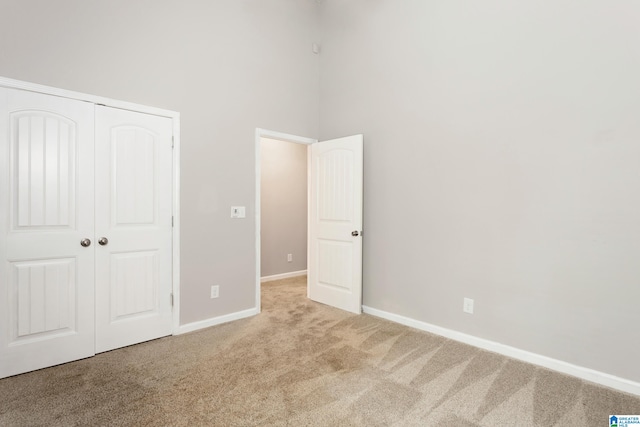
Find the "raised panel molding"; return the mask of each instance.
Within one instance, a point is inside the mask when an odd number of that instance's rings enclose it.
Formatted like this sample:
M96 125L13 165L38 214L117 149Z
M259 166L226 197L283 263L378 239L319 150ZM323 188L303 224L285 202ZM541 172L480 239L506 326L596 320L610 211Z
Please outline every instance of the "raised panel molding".
M327 286L345 292L352 292L350 287L352 274L352 244L344 242L318 239L318 258L317 262L318 268L318 285Z
M143 316L153 315L158 312L158 297L157 292L159 277L157 251L146 251L142 252L128 252L111 254L111 266L112 270L111 279L110 309L112 322Z
M42 111L21 111L11 113L11 188L14 207L12 214L12 230L17 231L69 228L75 228L75 181L76 123L60 115Z
M351 200L353 176L350 166L353 162L353 152L346 150L336 149L319 156L318 177L319 193L318 204L318 217L320 221L331 221L350 222L353 214L353 201ZM327 198L326 194L331 194L333 197ZM331 173L326 173L326 171L331 171Z
M157 138L153 133L143 128L127 126L112 128L111 136L113 187L111 192L113 212L113 226L140 225L152 225L156 224L157 214L155 210L156 190L155 185L157 170Z
M10 304L10 345L14 345L32 341L46 339L75 332L76 323L76 295L75 258L65 258L63 259L47 259L11 262L10 294L12 298Z

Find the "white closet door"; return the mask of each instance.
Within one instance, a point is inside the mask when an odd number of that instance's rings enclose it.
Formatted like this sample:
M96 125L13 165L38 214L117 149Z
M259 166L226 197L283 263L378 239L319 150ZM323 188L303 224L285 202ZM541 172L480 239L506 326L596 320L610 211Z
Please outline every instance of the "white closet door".
M94 355L94 241L88 246L80 246L83 239L93 240L94 222L93 176L94 146L94 106L88 103L24 91L0 88L0 326L0 378Z
M97 353L172 334L171 292L172 285L172 119L107 107L97 106L96 111L96 348Z

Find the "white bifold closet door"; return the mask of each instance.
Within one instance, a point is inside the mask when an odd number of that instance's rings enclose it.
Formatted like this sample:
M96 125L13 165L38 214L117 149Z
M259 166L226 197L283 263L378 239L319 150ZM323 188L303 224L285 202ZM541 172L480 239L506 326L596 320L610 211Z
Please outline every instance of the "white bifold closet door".
M98 106L85 102L19 90L0 88L0 378L91 356L99 352L171 334L171 186L172 176L171 119Z

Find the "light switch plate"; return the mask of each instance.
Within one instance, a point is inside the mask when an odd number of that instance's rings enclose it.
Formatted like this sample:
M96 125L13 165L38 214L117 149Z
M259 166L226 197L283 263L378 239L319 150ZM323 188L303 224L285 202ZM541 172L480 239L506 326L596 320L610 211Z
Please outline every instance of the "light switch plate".
M246 208L243 206L232 206L231 209L231 218L245 218L246 216Z

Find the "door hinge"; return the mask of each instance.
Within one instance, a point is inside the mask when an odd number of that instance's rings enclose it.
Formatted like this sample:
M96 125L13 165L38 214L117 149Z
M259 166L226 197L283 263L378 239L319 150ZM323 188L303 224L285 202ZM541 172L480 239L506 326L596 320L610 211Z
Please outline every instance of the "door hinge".
M174 216L172 216L171 219L171 225L173 229L174 226Z
M172 308L174 305L174 296L172 292L170 295L170 304Z
M172 149L174 148L174 144L175 142L173 134L171 140L172 146L171 144Z

